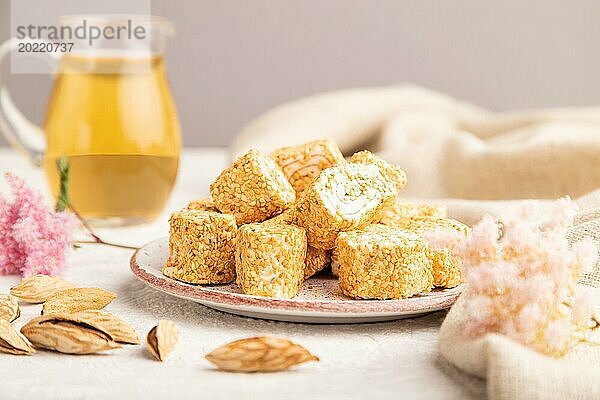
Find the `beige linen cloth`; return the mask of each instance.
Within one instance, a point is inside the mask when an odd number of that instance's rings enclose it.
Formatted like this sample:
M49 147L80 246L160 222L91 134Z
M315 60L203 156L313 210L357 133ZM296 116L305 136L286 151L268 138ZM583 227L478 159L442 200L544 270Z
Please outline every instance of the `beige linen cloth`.
M447 204L451 216L470 224L475 223L485 213L495 213L519 205L523 199L542 199L544 207L553 199L567 195L577 200L581 210L571 234L571 241L590 236L600 243L600 107L589 108L538 110L509 113L495 113L426 89L412 86L354 89L317 95L283 105L259 117L244 128L232 143L232 157L252 148L268 151L280 147L327 137L337 142L345 155L367 147L406 170L409 182L401 195L412 199ZM600 399L600 347L582 344L565 357L557 360L536 353L502 336L490 335L474 340L463 337L464 315L460 298L442 324L439 341L440 355L459 369L473 376L487 379L487 391L489 399ZM597 265L593 272L585 275L580 283L600 289L600 270Z

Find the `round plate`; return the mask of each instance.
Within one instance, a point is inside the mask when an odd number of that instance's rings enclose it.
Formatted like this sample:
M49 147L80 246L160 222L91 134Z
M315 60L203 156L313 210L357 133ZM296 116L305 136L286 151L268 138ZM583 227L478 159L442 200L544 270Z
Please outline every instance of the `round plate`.
M421 315L450 307L456 300L462 289L462 285L452 289L437 289L429 293L415 296L408 299L396 300L353 300L346 297L339 291L337 278L323 276L307 279L296 299L277 299L246 295L242 293L235 283L223 285L197 285L189 284L166 277L161 271L168 257L168 238L162 238L147 244L132 256L130 265L133 272L140 280L152 287L166 293L185 299L191 300L224 312L250 317L291 322L316 323L362 323L394 320Z

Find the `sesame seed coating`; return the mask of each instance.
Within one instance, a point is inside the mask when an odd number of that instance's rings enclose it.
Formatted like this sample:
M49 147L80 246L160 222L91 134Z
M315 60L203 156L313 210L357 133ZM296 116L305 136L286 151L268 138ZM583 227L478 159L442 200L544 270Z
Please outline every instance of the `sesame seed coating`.
M350 162L354 163L369 164L376 165L387 178L393 181L399 192L407 183L407 177L404 171L398 166L391 164L367 150L363 150L352 155Z
M229 283L235 279L235 241L237 230L235 218L231 215L208 211L188 210L173 213L170 220L169 257L162 273L169 277L186 282L198 284Z
M442 228L454 230L465 235L469 235L471 228L461 222L451 218L420 217L415 218L412 218L403 220L398 227L421 234L427 231Z
M432 250L434 285L438 287L442 287L451 288L459 285L463 280L461 269L462 265L459 259L453 256L449 250L446 249ZM470 228L466 225L456 220L448 218L411 218L401 222L401 227L422 236L425 232L439 228L454 230L465 235L469 234Z
M430 291L433 287L432 264L429 248L423 239L413 233L380 225L372 225L363 230L353 231L340 233L337 240L337 257L339 265L339 286L343 294L353 298L376 299L400 299L410 297L416 294Z
M327 140L317 140L297 146L285 147L273 151L270 155L277 163L297 193L301 193L319 174L323 170L332 166L345 162L343 155L337 145L333 141Z
M215 212L220 212L215 205L210 196L201 198L192 201L186 206L185 210L210 211Z
M366 299L400 299L431 290L434 286L452 288L463 282L460 261L447 249L432 250L425 239L426 231L441 228L450 229L467 235L471 228L448 217L445 206L413 203L398 199L398 193L407 183L406 174L402 169L366 150L355 153L347 163L336 143L329 140L318 140L299 145L277 149L268 156L254 149L250 150L222 172L210 186L210 195L190 202L182 211L173 213L170 219L169 257L162 271L166 276L186 282L198 284L236 283L245 294L277 298L292 298L297 295L304 281L331 264L332 274L339 277L339 288L348 297Z
M304 275L304 279L307 279L312 276L324 269L331 261L331 250L324 250L315 248L311 246L307 246L307 252L305 260Z
M366 164L347 163L331 167L321 172L317 179L301 194L296 206L296 224L307 230L308 244L314 247L326 250L334 248L336 238L339 232L359 229L371 223L378 215L381 209L388 206L397 196L397 188L390 180L383 176L381 170L374 165Z
M251 295L281 298L292 298L296 296L304 279L304 262L306 255L306 234L304 229L290 225L253 223L241 226L238 232L236 247L236 267L237 277L236 282L243 292Z
M325 268L329 264L331 257L331 252L328 250L323 250L315 248L311 246L307 246L306 258L305 259L304 278L306 279ZM295 218L295 207L293 206L277 216L263 222L262 224L270 225L275 224L293 225Z
M288 225L293 224L295 217L295 209L293 205L283 212L269 219L264 221L263 224L271 225L276 224L281 224Z
M252 149L233 163L230 167L224 170L210 186L210 193L217 208L222 212L235 215L238 225L255 222L261 222L286 210L296 199L294 190L274 161L256 150Z
M398 227L402 225L407 218L419 218L423 217L432 218L447 218L447 210L446 206L427 204L412 203L400 200L396 200L390 207L385 208L382 212L378 223L394 227Z
M331 271L333 276L338 277L339 277L339 256L338 252L337 247L334 247L331 251Z

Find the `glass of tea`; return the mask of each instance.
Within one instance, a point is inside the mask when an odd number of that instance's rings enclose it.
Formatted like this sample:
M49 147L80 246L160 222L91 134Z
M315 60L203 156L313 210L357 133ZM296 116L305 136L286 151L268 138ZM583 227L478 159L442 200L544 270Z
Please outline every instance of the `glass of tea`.
M60 181L56 161L62 157L69 164L69 179L68 194L71 207L91 224L113 226L149 222L159 214L165 206L177 176L181 143L179 121L167 79L164 55L167 38L173 34L172 25L163 18L151 16L86 15L62 17L59 26L64 30L63 43L73 43L69 51L46 52L47 57L55 61L54 85L49 99L43 128L38 128L24 118L11 101L5 86L0 82L0 127L11 145L25 153L38 165L43 166L52 194L58 195ZM67 36L81 26L97 27L108 36L93 40L83 34ZM0 47L0 58L16 48L22 40L12 39ZM50 43L36 38L28 43ZM131 29L137 29L137 35L131 36ZM119 28L121 35L117 38L115 33ZM99 36L95 28L93 37Z

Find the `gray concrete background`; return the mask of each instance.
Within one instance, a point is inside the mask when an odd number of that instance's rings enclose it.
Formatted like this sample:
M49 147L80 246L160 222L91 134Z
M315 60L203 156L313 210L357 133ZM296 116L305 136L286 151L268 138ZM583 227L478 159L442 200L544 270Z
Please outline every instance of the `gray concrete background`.
M242 125L258 114L280 103L317 92L357 86L383 85L412 81L497 110L506 110L532 107L600 104L600 53L598 46L600 35L600 4L597 0L561 1L529 1L371 0L215 0L183 1L153 0L153 13L164 16L175 23L178 33L168 49L169 76L181 119L185 146L226 145ZM48 75L12 75L10 85L16 102L35 122L41 122L51 81ZM0 0L0 40L9 36L10 0Z

